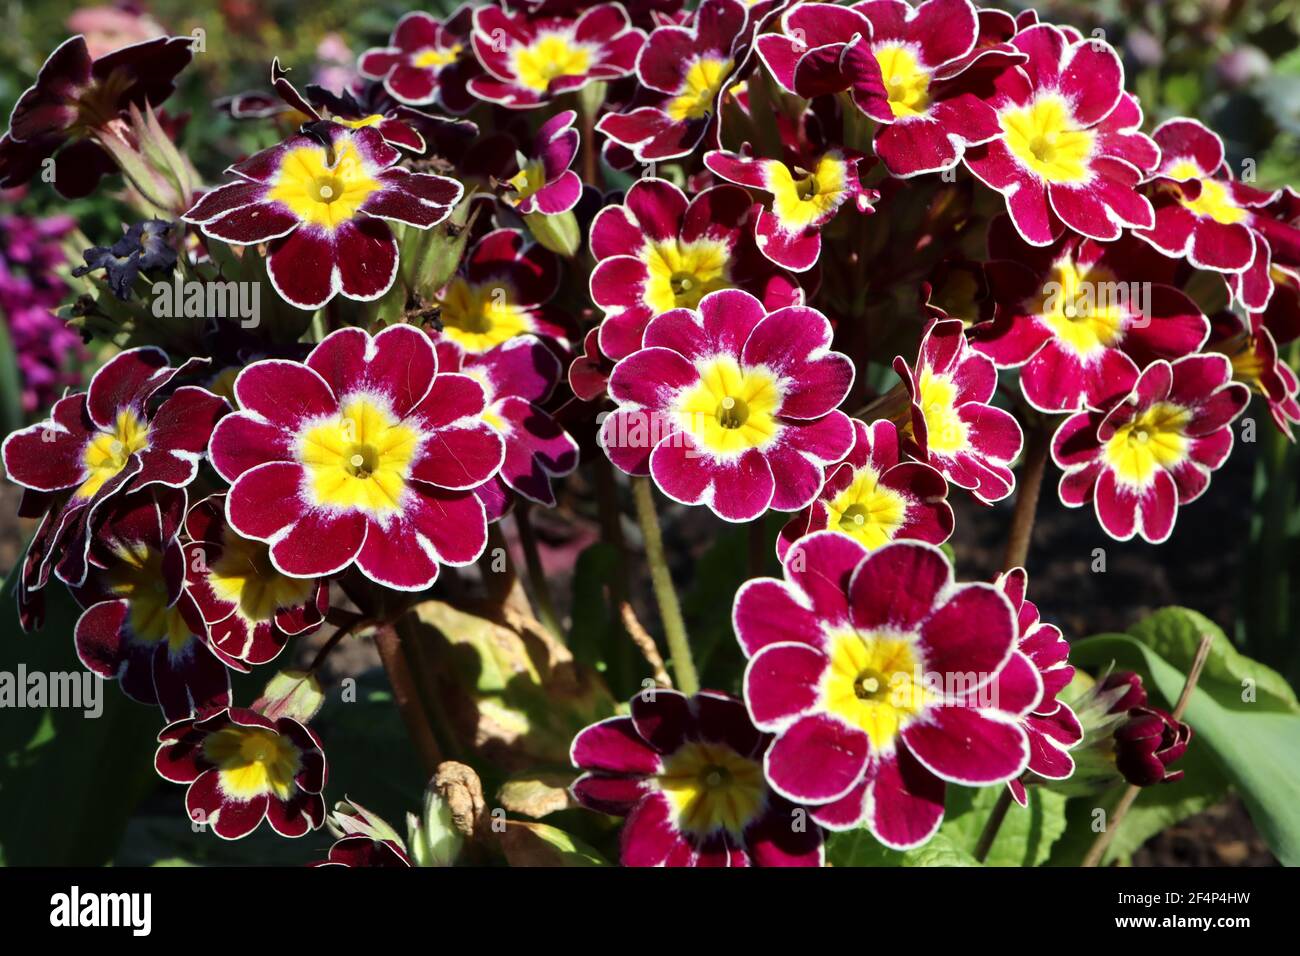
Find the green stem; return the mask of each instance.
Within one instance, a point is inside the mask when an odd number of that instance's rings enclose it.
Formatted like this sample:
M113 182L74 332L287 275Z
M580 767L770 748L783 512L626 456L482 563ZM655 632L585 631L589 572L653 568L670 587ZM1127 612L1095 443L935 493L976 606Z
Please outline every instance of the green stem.
M1010 788L1004 785L981 834L974 852L974 858L981 863L985 861L1008 811L1012 800L1012 794Z
M1032 539L1032 535L1047 458L1049 453L1052 433L1046 422L1036 422L1030 427L1027 443L1003 564L1004 571L1025 566Z
M634 477L631 483L639 521L643 534L646 557L670 655L676 676L676 687L689 696L698 692L700 686L680 606L667 562L649 477Z
M565 639L564 630L556 611L553 596L541 561L537 539L530 518L530 505L521 500L516 502L514 516L525 560L529 583L537 608L539 621L562 643Z

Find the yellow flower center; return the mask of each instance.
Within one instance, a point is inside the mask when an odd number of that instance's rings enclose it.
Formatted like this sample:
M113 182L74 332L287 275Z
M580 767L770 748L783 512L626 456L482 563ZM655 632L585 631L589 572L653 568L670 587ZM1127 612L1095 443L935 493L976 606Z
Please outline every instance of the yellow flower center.
M514 191L515 195L506 199L516 203L537 193L546 183L544 166L540 160L532 160L523 164L519 172L507 181L507 185Z
M386 407L365 396L356 396L347 401L338 415L308 429L299 440L298 458L306 465L308 487L315 505L347 510L359 510L375 516L383 516L399 510L411 463L423 439L417 431L397 420Z
M1180 189L1178 194L1180 203L1198 217L1211 219L1220 224L1235 224L1247 219L1247 211L1235 202L1226 184L1218 180L1200 177L1198 168L1187 160L1174 165L1167 174L1173 178L1183 180L1194 179L1200 183L1200 194L1194 199L1188 199Z
M354 143L344 140L335 152L333 165L329 164L329 152L322 146L303 146L290 150L283 160L274 185L267 195L269 199L283 203L302 221L332 229L354 217L363 203L381 185L367 172Z
M1242 332L1215 347L1229 358L1235 379L1246 384L1261 394L1267 394L1261 381L1265 371L1265 362L1255 347L1255 340L1248 333Z
M678 122L702 118L712 113L717 96L732 67L732 62L729 58L701 56L688 67L680 92L666 103L664 109L671 119Z
M907 500L897 492L879 485L880 476L870 465L855 471L851 484L827 503L828 527L853 537L870 550L877 549L892 540L906 518Z
M461 44L455 44L446 48L430 48L420 51L411 61L412 65L421 69L440 68L456 61L459 57L463 48Z
M1188 441L1183 431L1191 420L1191 413L1184 407L1168 402L1159 402L1117 429L1103 449L1104 459L1124 483L1140 487L1146 486L1152 479L1157 470L1173 468L1185 458Z
M919 115L927 112L930 102L928 92L930 74L920 63L914 52L905 45L887 44L876 48L873 52L879 66L892 113L897 118Z
M679 828L696 836L703 836L722 828L739 837L761 807L765 793L763 773L759 762L739 754L725 745L710 743L687 743L666 759L658 783L674 811Z
M114 597L129 602L129 625L134 636L139 640L152 643L165 640L172 652L180 652L191 638L191 631L177 608L168 604L169 596L164 578L162 553L140 542L119 542L113 547L117 559L108 573L107 588Z
M280 799L288 799L294 792L294 778L301 767L300 753L291 741L268 729L257 727L230 726L206 737L202 746L204 756L219 769L222 791L238 800L247 800L263 794L273 794Z
M77 95L75 102L76 117L69 130L70 138L79 138L97 129L102 129L116 119L121 112L120 103L122 95L133 83L134 79L126 68L118 67L107 77L94 81Z
M379 114L372 114L358 119L352 119L334 118L333 121L352 129L357 129L375 126L384 121L385 117Z
M1087 357L1116 343L1122 336L1125 315L1114 274L1098 266L1082 272L1073 261L1063 260L1054 264L1051 278L1046 285L1041 299L1027 304L1029 309L1040 316L1059 340L1080 356Z
M554 79L565 76L583 76L589 72L593 59L591 49L586 45L575 42L568 33L543 30L529 45L516 47L512 54L513 70L519 84L530 90L541 93L546 91Z
M804 229L835 211L841 201L847 185L845 164L838 156L829 154L820 158L812 171L797 169L798 179L785 164L773 163L768 167L767 186L773 194L773 211L781 222L792 228Z
M209 582L218 598L237 604L237 613L252 623L272 620L279 609L304 604L316 587L312 579L291 578L279 573L270 562L268 545L242 538L227 527L223 535L221 555L210 570Z
M1020 162L1046 181L1053 183L1077 183L1085 181L1089 175L1088 160L1092 154L1094 134L1087 130L1077 128L1068 103L1059 94L1042 94L1027 106L1004 111L999 117L1007 145Z
M937 699L934 693L925 687L919 657L908 638L873 633L865 635L850 631L830 636L829 644L830 667L823 685L823 703L827 710L868 735L874 753L887 748L914 715L918 714Z
M75 497L88 498L96 494L104 484L119 473L127 464L132 454L142 451L148 447L148 424L128 408L119 412L111 432L98 432L87 444L83 452L83 464L88 474L76 491Z
M648 267L649 275L644 294L645 301L656 314L679 308L695 308L703 297L710 292L730 287L728 250L725 244L717 240L703 238L688 242L676 239L661 241L648 241L640 256Z
M439 303L441 310L439 318L443 325L443 333L470 352L481 353L513 338L531 331L531 322L528 312L511 302L511 290L503 283L484 285L472 284L457 276L446 286Z
M780 427L775 415L781 401L781 392L776 378L764 368L756 367L742 369L733 357L722 356L708 361L700 370L701 380L681 396L675 411L679 424L705 449L718 455L737 455L752 448L763 448L773 439Z
M921 373L918 383L918 397L927 432L927 443L929 450L942 454L950 454L965 448L968 440L966 424L959 417L956 407L957 387L950 376L935 373L926 367Z

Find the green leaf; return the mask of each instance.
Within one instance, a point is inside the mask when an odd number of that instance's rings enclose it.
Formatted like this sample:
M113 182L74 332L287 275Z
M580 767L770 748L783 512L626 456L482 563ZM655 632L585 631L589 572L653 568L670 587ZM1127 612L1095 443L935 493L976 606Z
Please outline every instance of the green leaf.
M913 850L902 852L884 847L865 828L832 834L827 842L827 862L834 867L967 867L980 865L966 849L941 830L924 845Z
M1157 611L1128 629L1129 634L1184 674L1189 670L1203 635L1212 635L1214 640L1198 685L1225 708L1257 712L1261 709L1286 713L1300 714L1300 706L1295 693L1283 677L1274 670L1238 652L1216 624L1196 611L1179 607L1167 607ZM1253 689L1255 701L1242 700L1246 689Z
M1029 867L1041 865L1049 858L1053 846L1066 830L1066 796L1037 786L1027 788L1028 807L1012 803L984 862L987 866L1006 866ZM966 852L973 854L994 806L1000 797L1002 787L989 787L977 789L950 786L944 823L939 831Z
M499 839L509 865L524 867L586 867L611 865L596 850L569 834L550 825L527 821L507 820L505 830L500 834Z
M108 863L120 843L127 821L144 795L160 783L152 766L157 734L164 724L157 709L126 700L115 682L98 681L102 712L93 719L77 708L6 709L0 727L0 858L6 865L95 866ZM30 672L85 674L75 652L72 634L79 610L64 587L53 580L46 589L46 625L39 634L23 635L15 624L5 625L0 643L0 670L16 675L20 664ZM16 575L11 575L0 594L0 613L14 614Z
M1187 756L1200 746L1210 752L1222 773L1239 788L1254 823L1272 850L1285 865L1300 865L1300 714L1279 711L1275 687L1271 710L1262 692L1254 704L1242 705L1239 685L1220 676L1197 688L1190 698L1184 717L1195 733ZM1170 706L1178 699L1186 674L1147 644L1128 634L1101 634L1074 644L1070 658L1078 665L1104 668L1114 661L1119 667L1134 669L1143 675L1149 691ZM1223 659L1215 674L1233 676L1236 670L1253 675L1262 684L1271 683L1264 667L1246 659ZM1212 629L1216 644L1227 644L1227 638L1216 628ZM1163 646L1172 652L1182 645L1174 642ZM1225 692L1230 687L1237 693L1235 698ZM1150 631L1143 631L1144 637L1152 639ZM1216 645L1214 655L1224 654ZM1139 804L1151 794L1142 794Z

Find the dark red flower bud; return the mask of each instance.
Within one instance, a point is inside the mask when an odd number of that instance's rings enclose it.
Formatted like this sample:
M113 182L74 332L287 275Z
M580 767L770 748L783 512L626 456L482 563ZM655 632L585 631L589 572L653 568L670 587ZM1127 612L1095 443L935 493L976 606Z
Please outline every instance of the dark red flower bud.
M1140 786L1174 782L1182 778L1183 770L1170 771L1166 769L1184 754L1193 733L1189 725L1178 721L1165 711L1152 707L1137 707L1130 711L1129 720L1118 728L1114 734L1116 766L1120 773L1132 784Z
M1145 707L1147 703L1147 696L1141 676L1137 672L1113 672L1102 681L1102 690L1106 691L1126 685L1130 688L1126 693L1112 704L1108 711L1109 714L1119 714L1137 708Z

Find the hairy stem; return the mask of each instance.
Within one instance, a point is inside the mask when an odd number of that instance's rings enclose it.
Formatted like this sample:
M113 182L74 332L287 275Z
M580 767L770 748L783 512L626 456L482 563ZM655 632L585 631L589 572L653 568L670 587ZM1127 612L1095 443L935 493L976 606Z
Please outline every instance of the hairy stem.
M1003 562L1003 569L1008 570L1025 565L1030 547L1044 473L1051 442L1051 431L1046 422L1037 422L1030 428L1026 450Z
M1009 809L1012 799L1012 794L1009 786L1003 785L997 801L994 806L976 845L974 852L974 858L982 864L986 859L993 843Z
M646 557L671 659L676 676L676 686L686 695L695 695L700 686L679 602L666 559L650 481L648 477L633 477L632 482L633 493L644 542Z
M441 761L442 755L420 697L401 638L392 623L383 625L375 632L375 642L394 694L394 698L409 734L420 756L426 775L431 775Z

